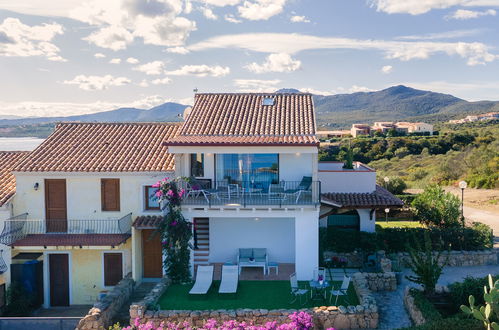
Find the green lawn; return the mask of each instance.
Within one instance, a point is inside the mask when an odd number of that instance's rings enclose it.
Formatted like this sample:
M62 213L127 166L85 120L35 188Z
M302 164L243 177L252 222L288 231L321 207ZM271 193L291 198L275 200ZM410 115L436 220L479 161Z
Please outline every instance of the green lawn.
M219 295L218 292L220 281L214 281L214 283L206 296L190 296L188 293L193 284L186 285L178 284L171 285L160 299L159 303L162 310L207 310L247 308L254 309L289 309L320 306L327 305L323 300L317 300L309 301L304 305L300 305L299 301L291 304L290 285L289 281L239 281L238 291L237 295ZM358 305L358 300L354 288L350 285L347 298L351 305ZM333 282L334 287L337 288L341 285L341 282ZM338 305L345 304L341 296L338 301ZM299 285L307 286L305 281Z
M420 222L416 221L389 221L387 222L381 219L376 222L376 226L377 224L383 228L395 228L399 227L404 228L416 228L423 227Z

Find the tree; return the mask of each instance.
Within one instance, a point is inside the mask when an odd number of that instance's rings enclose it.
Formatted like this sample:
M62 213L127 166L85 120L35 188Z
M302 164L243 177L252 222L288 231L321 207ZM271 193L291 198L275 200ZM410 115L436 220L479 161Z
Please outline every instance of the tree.
M399 177L389 177L389 178L388 182L384 181L384 178L379 177L378 183L386 189L393 194L398 195L403 194L404 191L407 187L406 183Z
M456 227L461 225L460 220L460 202L459 198L449 192L445 192L439 185L428 185L422 193L417 196L412 203L412 208L416 218L418 220L422 223L429 226L435 226L443 228Z

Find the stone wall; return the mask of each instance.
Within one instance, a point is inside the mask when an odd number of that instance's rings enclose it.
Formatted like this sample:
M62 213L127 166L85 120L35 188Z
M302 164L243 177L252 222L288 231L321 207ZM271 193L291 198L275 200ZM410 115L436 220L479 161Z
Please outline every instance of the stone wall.
M384 273L355 273L353 276L359 286L361 284L366 287L371 291L395 291L397 288L397 284L396 277L394 272L388 272Z
M111 324L114 317L125 303L127 303L134 290L135 283L130 272L126 277L121 280L102 300L94 304L85 317L80 320L76 329L80 330L93 329L107 329Z
M405 307L411 319L415 325L420 325L425 323L426 321L423 315L419 309L416 305L413 297L410 293L411 288L410 287L406 287L404 291L404 297L403 299Z
M140 323L153 322L157 327L161 322L178 324L186 321L195 326L202 326L209 319L214 319L220 322L231 320L244 321L256 325L264 325L268 322L275 321L282 323L290 322L288 315L298 311L305 311L313 316L314 323L317 329L336 328L342 329L357 328L376 328L378 324L378 308L369 288L369 283L376 282L382 278L368 281L362 274L358 273L353 276L352 282L359 300L359 306L324 306L311 309L292 310L286 309L273 310L259 309L215 310L211 311L171 310L158 310L156 305L159 298L167 289L170 283L167 279L158 284L142 301L130 305L130 317L132 323L138 318ZM380 285L377 289L382 290ZM391 280L391 276L386 278Z
M443 252L440 260L442 264L447 257L448 259L448 266L473 266L494 265L498 264L498 258L497 256L498 252L495 248L490 250L476 251L449 251L451 253ZM359 268L363 267L364 254L360 252L356 251L348 253L338 253L331 251L324 251L324 258L327 259L334 256L343 257L348 260L348 267ZM404 267L408 267L408 262L410 258L408 253L402 252L391 254L387 257L396 261L396 263ZM378 251L377 255L380 261L383 259L385 255L384 251Z

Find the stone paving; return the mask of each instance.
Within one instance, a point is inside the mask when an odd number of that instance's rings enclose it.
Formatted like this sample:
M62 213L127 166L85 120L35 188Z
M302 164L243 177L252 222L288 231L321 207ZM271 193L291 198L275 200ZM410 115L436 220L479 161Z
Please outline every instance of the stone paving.
M403 297L405 286L418 286L405 278L406 275L411 275L412 271L408 269L404 269L402 283L398 286L396 291L388 292L375 292L373 293L377 301L380 314L380 321L378 329L396 329L410 326L411 322L403 303ZM499 265L491 265L489 266L448 267L445 267L441 276L438 282L439 285L447 285L452 283L462 281L466 276L479 277L484 277L490 274L499 274Z

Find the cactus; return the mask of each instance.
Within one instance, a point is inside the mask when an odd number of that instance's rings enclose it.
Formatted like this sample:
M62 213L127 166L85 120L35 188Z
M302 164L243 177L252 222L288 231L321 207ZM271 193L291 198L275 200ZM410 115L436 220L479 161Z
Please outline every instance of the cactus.
M484 296L485 306L475 306L475 299L471 294L469 297L469 302L470 306L461 305L461 310L465 313L472 316L478 320L482 321L484 325L487 330L499 330L499 324L491 320L491 317L494 313L496 319L499 319L499 280L493 283L492 277L489 273L489 289L486 285L484 288Z

